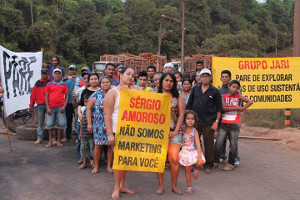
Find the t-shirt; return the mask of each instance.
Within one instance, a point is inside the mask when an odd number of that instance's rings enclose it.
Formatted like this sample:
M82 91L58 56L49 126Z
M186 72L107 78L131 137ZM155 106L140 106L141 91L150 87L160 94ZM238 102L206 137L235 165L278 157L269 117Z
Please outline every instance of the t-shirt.
M53 65L49 64L47 64L47 68L49 69L49 74L50 80L53 80L53 70L55 69ZM65 75L65 71L63 67L59 66L57 67L62 70L62 77L66 76Z
M75 85L75 83L72 79L68 79L68 80L64 82L67 84L68 90L68 95L69 99L68 100L68 104L71 104L73 101L72 93L74 89Z
M226 111L228 112L224 112L224 114L222 116L222 123L226 123L230 124L241 123L241 121L240 117L237 113L239 112L237 111ZM239 107L239 95L237 92L235 95L223 94L222 97L227 108L228 107Z
M81 99L80 97L79 105L84 106L84 97L87 93L88 96L90 96L96 91L92 91L88 89L84 89L81 94Z
M49 94L48 97L48 101L50 109L51 108L61 107L65 102L65 94L68 94L68 89L67 84L62 81L59 81L61 82L57 84L55 81L50 81L47 85L45 91L45 92Z

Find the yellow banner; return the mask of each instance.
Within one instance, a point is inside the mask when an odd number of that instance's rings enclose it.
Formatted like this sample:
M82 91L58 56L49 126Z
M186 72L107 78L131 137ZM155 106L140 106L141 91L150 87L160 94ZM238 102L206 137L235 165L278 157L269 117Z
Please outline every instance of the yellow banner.
M295 108L300 108L300 88L299 84L300 80L300 57L267 58L235 58L213 57L212 61L213 77L213 85L218 88L222 86L222 82L220 81L221 71L226 69L231 71L232 75L232 80L236 80L240 81L242 94L253 100L254 104L249 108L254 109L272 109Z
M126 89L122 89L120 93L120 102L116 133L115 134L115 139L114 156L113 169L122 170L142 171L159 172L164 172L165 164L167 153L169 139L170 125L170 96L166 94L162 94L147 92Z

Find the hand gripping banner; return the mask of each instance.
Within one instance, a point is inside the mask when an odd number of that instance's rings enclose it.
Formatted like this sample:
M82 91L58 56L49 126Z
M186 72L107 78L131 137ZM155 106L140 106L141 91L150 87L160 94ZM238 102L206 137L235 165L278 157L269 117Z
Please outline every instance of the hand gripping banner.
M120 102L117 126L117 130L115 134L114 160L113 165L113 169L120 170L144 171L155 172L163 172L164 170L169 140L171 107L170 106L170 96L167 94L162 94L125 89L122 89L120 93Z

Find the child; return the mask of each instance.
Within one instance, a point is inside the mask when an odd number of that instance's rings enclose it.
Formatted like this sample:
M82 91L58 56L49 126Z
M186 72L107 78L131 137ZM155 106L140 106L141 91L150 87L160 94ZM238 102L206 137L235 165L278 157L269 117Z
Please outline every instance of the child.
M179 163L184 166L185 166L185 171L187 183L188 186L186 192L188 194L192 194L191 175L191 165L196 164L194 171L193 179L197 179L198 177L198 170L205 162L201 149L199 135L196 129L194 128L197 123L197 115L194 111L188 110L187 110L184 117L185 128L182 134L183 134L183 145L182 149L179 153Z
M234 169L235 158L237 157L237 153L238 135L240 127L241 120L239 115L249 107L253 104L252 100L239 94L238 92L241 86L239 81L234 80L229 83L229 94L222 94L222 100L223 110L226 112L222 116L222 120L220 128L220 131L216 140L215 147L215 151L214 158L215 162L213 168L215 169L219 167L219 161L220 153L223 148L224 140L226 140L227 136L229 137L230 145L229 149L230 149L228 164L222 169L225 171L229 171ZM246 103L244 107L240 107L240 100Z
M93 134L89 133L87 130L87 125L86 110L86 106L88 102L89 95L87 94L83 96L84 100L84 105L81 109L81 112L84 117L82 122L81 120L81 122L79 139L81 142L80 150L81 154L82 159L83 157L83 162L79 169L83 169L87 168L87 159L89 156L90 160L90 164L93 168L94 164L93 156L94 148Z

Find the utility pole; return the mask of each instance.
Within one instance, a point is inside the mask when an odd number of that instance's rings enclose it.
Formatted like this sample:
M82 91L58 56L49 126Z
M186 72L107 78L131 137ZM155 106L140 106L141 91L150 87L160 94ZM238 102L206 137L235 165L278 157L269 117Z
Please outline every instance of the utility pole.
M299 17L300 19L300 0L295 0L294 13L294 22L293 39L293 57L300 57L300 22ZM292 113L291 109L285 109L285 125L287 126L291 124L291 113Z
M299 21L300 15L300 0L295 0L294 17L294 23L293 40L293 57L300 57L300 19Z
M184 72L186 71L184 66L185 62L184 53L184 41L185 35L184 37L185 31L185 1L187 0L182 0L182 12L181 27L181 37L182 35L181 42L181 71Z

